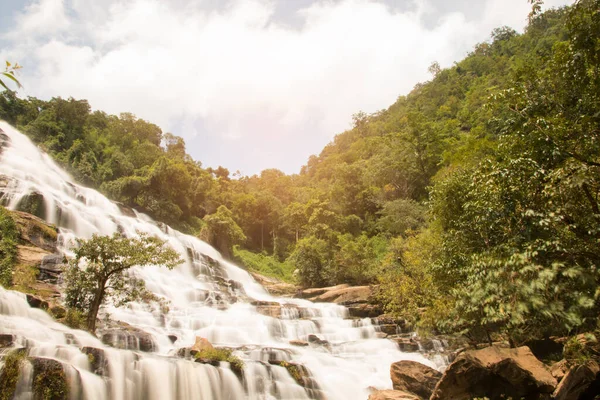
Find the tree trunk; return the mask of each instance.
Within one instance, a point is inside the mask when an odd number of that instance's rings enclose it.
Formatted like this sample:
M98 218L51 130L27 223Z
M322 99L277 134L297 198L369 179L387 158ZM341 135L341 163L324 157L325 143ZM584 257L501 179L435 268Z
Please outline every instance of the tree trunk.
M92 304L88 313L87 320L87 328L90 333L95 334L97 314L98 314L100 305L101 305L104 297L106 280L99 282L99 284L93 299Z

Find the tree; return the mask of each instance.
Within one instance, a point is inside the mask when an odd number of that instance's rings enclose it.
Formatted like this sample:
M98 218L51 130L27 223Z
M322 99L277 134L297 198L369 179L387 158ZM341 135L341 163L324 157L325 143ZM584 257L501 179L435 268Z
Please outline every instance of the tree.
M299 241L294 251L287 260L299 270L300 276L300 284L306 287L323 287L329 283L329 276L333 261L331 247L326 241L313 236L310 236Z
M245 241L246 237L241 229L233 218L232 212L225 206L221 204L218 208L216 213L204 216L204 221L206 224L201 233L202 239L207 241L217 248L225 258L231 258L231 252L233 245Z
M70 261L65 274L66 302L68 306L83 312L87 314L87 327L90 332L95 332L97 314L101 305L108 299L113 300L117 306L141 299L149 294L145 288L144 281L136 277L130 270L134 266L160 265L171 269L182 262L177 252L166 244L165 240L143 234L131 239L116 233L112 236L104 236L94 235L88 240L77 239L78 246L74 249L75 258Z

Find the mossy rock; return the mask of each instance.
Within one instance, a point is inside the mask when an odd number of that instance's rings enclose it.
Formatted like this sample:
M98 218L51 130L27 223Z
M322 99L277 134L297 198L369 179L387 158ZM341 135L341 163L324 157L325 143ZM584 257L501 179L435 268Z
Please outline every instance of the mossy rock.
M31 214L43 219L47 217L47 212L43 194L38 192L31 192L21 198L16 206L16 210Z
M82 353L87 354L89 362L90 362L91 370L94 373L101 376L109 376L109 364L104 350L99 348L89 347L83 347L81 350Z
M194 356L196 362L218 366L220 362L228 362L230 365L230 369L241 379L243 375L244 362L238 357L234 355L232 350L228 348L214 348L212 349L203 349L195 353Z
M0 374L0 400L8 400L12 399L15 393L21 370L22 367L27 355L27 351L24 347L20 349L12 350L4 357L4 366Z
M31 357L30 360L33 365L33 383L32 387L34 400L66 400L69 396L69 387L66 374L63 365L56 360L36 357Z
M28 243L52 253L56 251L56 244L58 236L58 229L53 225L47 223L39 217L26 212L15 211L11 213L14 220L19 230L22 243Z
M286 361L280 361L270 360L269 363L273 365L277 365L285 368L293 379L301 386L307 388L314 388L314 386L309 372L305 366L303 365Z

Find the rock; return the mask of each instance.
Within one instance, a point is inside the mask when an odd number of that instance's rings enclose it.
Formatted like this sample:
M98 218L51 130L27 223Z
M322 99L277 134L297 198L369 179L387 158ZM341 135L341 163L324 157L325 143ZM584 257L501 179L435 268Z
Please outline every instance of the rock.
M54 284L57 284L61 275L63 271L65 258L63 254L48 254L44 255L38 267L39 270L38 279L44 281Z
M38 268L46 256L51 255L47 251L38 247L33 246L17 245L18 253L18 259L19 263L26 265L31 266Z
M554 363L550 368L550 371L553 376L559 382L561 381L566 374L568 372L569 368L567 361L564 359L558 362Z
M310 343L319 345L324 346L329 346L329 342L326 340L322 339L317 336L313 334L309 334L307 338L308 342Z
M50 399L53 400L69 399L69 389L66 375L63 366L60 362L53 359L38 357L30 357L29 359L33 366L33 373L32 380L33 384L32 388L34 400Z
M309 343L305 341L295 339L297 340L290 340L289 343L290 345L304 347L309 346Z
M0 348L4 348L13 346L16 340L16 336L11 334L0 334Z
M419 396L429 398L436 384L442 376L440 372L436 370L418 362L407 360L403 360L390 365L390 375L394 390L399 390L409 392Z
M175 335L171 334L172 335L168 335L168 337L171 342L171 343L175 343L178 339L179 338Z
M212 344L206 338L200 337L197 336L194 344L191 348L191 350L198 352L209 350L214 350L214 348Z
M256 311L261 314L274 318L281 318L282 314L282 306L279 302L261 301L252 301L250 304L256 307Z
M594 396L600 394L600 367L596 362L589 360L585 364L573 366L564 377L556 389L554 396L555 400L581 400L594 399Z
M397 325L402 327L407 325L407 324L406 320L394 316L390 314L382 314L378 316L374 318L373 317L371 321L373 325L383 325L388 324Z
M320 302L330 302L338 304L347 305L359 303L365 303L369 301L372 295L372 288L369 286L351 286L327 291L320 295L310 298L311 301Z
M447 369L438 383L430 400L466 400L476 397L488 397L492 400L509 397L517 398L551 394L556 386L556 380L549 371L532 353L527 347L512 349L493 346L484 349L462 352Z
M387 334L383 332L375 332L375 337L379 339L384 339L388 337L388 334Z
M139 350L145 352L152 352L156 351L158 347L154 338L151 334L142 330L123 323L123 328L111 329L103 331L101 338L102 342L113 347L128 350Z
M351 317L362 318L373 318L381 314L382 309L380 305L370 304L357 304L348 307L348 312Z
M253 278L271 294L275 296L290 297L297 293L298 287L292 284L287 283L280 280L272 277L268 277L254 272L249 272Z
M89 347L85 347L81 348L81 352L88 355L88 360L90 364L91 370L94 373L101 376L109 377L109 364L106 358L104 350L99 348Z
M23 362L27 355L27 348L19 348L12 350L2 352L2 367L0 370L0 399L4 400L16 398L15 394L20 376L23 370L24 363Z
M58 236L58 231L56 227L47 223L40 218L25 212L14 211L12 215L19 229L21 239L25 242L51 253L56 252L56 244Z
M380 331L389 335L394 335L398 332L397 331L398 326L394 324L386 324L382 325L379 325L379 327Z
M421 398L412 394L403 391L395 390L377 390L369 395L368 400L422 400Z
M337 286L318 288L311 288L300 291L293 297L295 297L307 299L316 297L323 294L328 291L334 291L336 290L351 287L347 284L335 285Z
M404 360L392 364L390 368L390 374L394 390L399 390L411 393L424 398L430 397L438 381L441 379L442 375L439 371L420 363L413 361Z
M115 203L118 207L121 213L125 216L135 218L137 217L135 211L131 207L119 202L115 202Z
M49 310L52 316L56 319L61 319L65 317L67 313L66 309L64 307L57 305L53 305L51 306L50 306Z
M419 350L419 345L411 338L407 338L400 337L396 338L392 338L393 341L396 342L399 347L400 351L405 352L418 352Z
M9 146L11 142L10 137L7 135L0 129L0 154L2 154L4 149L5 148Z
M48 302L30 294L27 294L26 297L28 304L33 308L37 308L46 310L50 307L49 306Z
M551 338L545 338L547 339L531 340L526 342L525 346L529 347L535 357L541 360L546 360L553 357L557 356L562 357L563 350L564 344L559 341L555 340Z
M269 364L274 365L280 366L286 368L291 377L301 386L309 389L318 390L319 388L308 370L304 365L296 363L280 360L269 360Z

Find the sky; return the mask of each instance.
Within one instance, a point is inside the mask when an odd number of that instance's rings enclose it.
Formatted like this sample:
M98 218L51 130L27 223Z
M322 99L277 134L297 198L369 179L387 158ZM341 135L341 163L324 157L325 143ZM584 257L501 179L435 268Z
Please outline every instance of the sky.
M317 154L336 135L351 127L352 115L360 111L371 113L388 107L401 95L406 95L417 83L431 79L428 68L435 60L444 68L463 58L478 43L489 40L492 29L506 25L522 32L531 6L526 0L128 0L1 0L0 5L0 60L16 61L23 66L18 76L24 87L19 94L48 100L53 97L87 99L93 109L115 114L129 112L185 139L187 152L206 167L222 166L249 176L267 168L276 168L288 173L297 173L311 154ZM545 0L545 8L571 4L572 0Z

